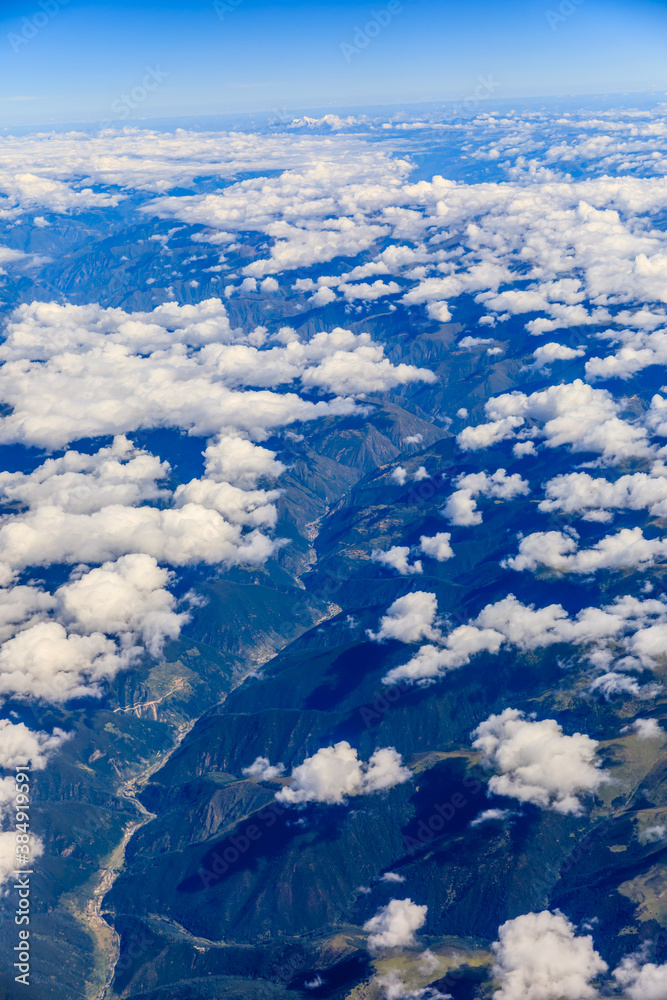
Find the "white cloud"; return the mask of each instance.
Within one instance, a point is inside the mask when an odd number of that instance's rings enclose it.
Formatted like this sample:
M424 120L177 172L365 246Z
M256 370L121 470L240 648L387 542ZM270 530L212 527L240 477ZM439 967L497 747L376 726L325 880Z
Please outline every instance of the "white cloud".
M408 546L393 546L389 550L385 551L374 549L371 554L371 560L394 569L401 575L421 574L423 571L422 563L418 560L411 564L409 561L410 549Z
M5 501L24 504L32 508L48 506L55 506L74 513L90 513L110 504L133 505L145 500L156 500L168 494L157 486L157 482L169 473L169 465L147 452L134 447L125 436L117 436L110 447L104 448L91 455L69 450L60 458L47 460L30 474L0 472L0 495Z
M59 748L63 742L69 739L70 735L60 728L55 728L52 734L31 730L23 722L15 723L5 719L0 721L0 767L12 771L17 765L29 766L33 769L40 770L45 768L49 756Z
M499 929L499 939L493 946L495 957L493 972L500 986L494 997L498 1000L591 1000L599 994L590 981L609 968L594 949L592 936L577 936L574 927L563 914L544 911L538 913L527 913L504 923Z
M380 627L377 633L368 630L369 637L374 641L380 642L384 640L395 639L408 643L414 643L424 638L429 639L439 638L441 633L435 626L437 610L437 601L434 594L421 591L417 591L395 600L380 621Z
M91 514L71 514L54 507L43 507L0 524L0 542L4 562L17 570L28 566L46 566L53 563L99 563L114 560L123 555L140 552L177 567L199 563L254 564L264 562L275 550L277 543L255 530L244 536L239 525L227 522L217 511L192 503L186 503L183 507L163 510L151 507L135 508L113 505Z
M19 633L0 648L0 695L10 695L25 700L42 699L55 702L62 702L74 697L98 696L103 683L128 666L136 657L138 650L130 648L120 651L114 642L98 632L88 636L68 634L63 626L55 622L41 622Z
M264 781L273 781L280 776L284 772L285 768L283 764L271 765L269 759L260 756L249 766L243 769L242 773L250 777L254 777Z
M485 496L497 499L509 499L530 493L529 484L518 474L507 475L506 470L501 468L492 474L484 472L459 475L455 481L459 489L449 497L442 511L443 515L454 525L465 526L476 525L482 523L482 516L476 506L476 497Z
M647 509L652 516L667 516L667 467L661 462L655 462L650 473L638 473L623 475L613 482L581 472L570 473L558 476L548 482L545 488L546 499L539 504L539 509L546 512L559 510L569 513L582 513L586 520L605 521L612 519L611 510L628 509L634 510Z
M472 656L483 651L496 653L503 642L503 635L491 629L479 629L471 625L461 625L452 631L441 648L433 645L422 646L418 652L408 663L393 669L383 678L383 683L389 685L404 681L420 683L434 679L467 664Z
M638 718L630 725L626 726L621 729L621 733L634 733L640 740L651 739L665 739L665 732L656 719L646 719Z
M651 454L645 428L622 419L619 415L623 402L616 400L608 391L595 389L578 379L574 383L551 386L547 389L527 395L518 391L495 397L486 403L485 411L491 422L474 427L465 427L456 439L463 450L476 450L513 436L528 418L536 421L548 447L570 447L573 452L589 451L600 454L605 461L614 462L627 458L645 456Z
M440 562L446 561L454 556L454 552L450 544L451 534L447 532L440 532L432 536L420 536L420 551L425 555L433 558Z
M651 843L657 843L665 839L667 832L667 827L661 824L657 824L644 828L638 835L639 841L644 844Z
M411 899L398 900L393 898L387 905L380 908L376 914L365 923L363 929L369 933L368 944L370 951L376 951L387 948L400 948L409 947L416 943L415 934L426 922L427 906L415 904Z
M275 478L285 472L285 466L277 460L275 453L244 438L221 435L208 445L205 451L206 471L207 477L217 482L226 482L243 489L254 489L261 478Z
M555 342L551 342L537 348L533 353L535 360L535 367L539 368L543 368L557 360L571 360L585 355L586 351L582 348L575 349Z
M89 634L96 632L120 636L122 641L141 639L153 656L159 656L166 638L174 639L179 635L181 627L188 619L187 613L178 614L174 611L175 599L165 588L170 579L170 572L158 566L154 558L143 553L133 553L120 558L114 563L106 563L57 590L55 596L59 606L61 619L74 630Z
M347 798L385 790L410 780L412 774L402 763L401 755L392 747L377 749L366 763L358 759L357 751L345 740L334 745L319 749L315 754L293 769L291 777L292 783L277 793L276 799L289 805L294 805L310 802L320 802L330 804L339 804L345 802Z
M652 963L642 964L641 955L635 955L625 957L619 966L614 970L613 975L621 989L626 993L629 1000L667 1000L667 964L659 965Z
M527 802L565 814L579 815L584 809L577 794L594 792L606 779L595 756L597 742L582 733L566 736L557 722L551 719L536 721L526 719L523 713L515 709L508 708L498 715L492 715L473 732L473 747L481 752L484 758L498 772L490 779L489 790L494 793Z
M469 823L472 828L476 828L481 826L488 822L504 822L517 814L512 810L495 808L491 808L483 811Z
M622 657L618 662L621 669L655 668L657 660L663 657L667 635L667 604L659 600L640 601L630 596L618 598L611 604L603 607L585 607L571 618L559 603L540 608L524 605L511 594L495 603L485 606L476 618L454 629L446 637L439 632L435 639L440 645L424 645L407 664L392 669L382 682L390 685L401 680L418 683L441 677L449 671L467 665L473 655L485 651L495 654L505 642L522 650L532 650L560 643L592 647L588 658L593 665L607 667L612 659L609 645ZM637 682L613 672L600 678L594 682L605 689L640 691Z
M405 983L398 972L392 969L386 973L376 977L371 981L381 989L384 1000L451 1000L451 994L443 994L435 987L413 988ZM421 963L419 970L421 974Z
M558 531L538 532L528 535L520 541L518 555L507 559L503 564L518 571L533 571L542 566L559 573L587 574L605 569L634 569L650 567L667 556L667 541L645 538L641 529L637 527L632 529L622 529L614 535L607 536L588 549L579 549L577 533L566 534Z

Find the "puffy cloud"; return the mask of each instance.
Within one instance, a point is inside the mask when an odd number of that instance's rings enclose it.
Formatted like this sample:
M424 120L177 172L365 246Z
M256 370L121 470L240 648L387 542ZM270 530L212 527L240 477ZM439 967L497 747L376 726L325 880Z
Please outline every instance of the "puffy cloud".
M621 733L633 733L640 739L665 739L665 732L655 718L644 719L640 718L635 720L632 724L622 728Z
M7 502L24 504L32 508L48 506L59 507L72 513L87 514L112 504L133 505L145 500L155 500L167 495L166 491L158 488L157 482L169 473L169 465L145 451L135 448L125 436L116 436L111 447L103 448L91 455L70 450L58 459L48 459L30 474L0 472L0 496Z
M542 566L559 573L585 574L606 569L629 569L644 568L653 565L667 555L667 542L660 539L646 539L640 527L622 529L617 534L606 536L589 549L579 549L577 533L566 534L558 531L538 532L528 535L520 541L518 555L507 559L504 564L517 571L534 570Z
M657 824L645 828L639 832L638 837L639 841L643 844L652 843L657 843L665 839L667 832L667 827L661 824Z
M498 1000L591 1000L599 994L590 982L609 968L594 949L592 936L577 936L573 925L562 913L544 911L537 913L527 913L506 922L500 927L498 941L492 945L495 956L493 972L500 986L494 997Z
M492 715L473 732L474 739L473 746L481 752L486 762L494 767L497 772L489 781L489 790L494 793L527 802L565 814L579 814L584 810L577 794L594 792L606 779L595 756L597 742L582 733L566 736L557 722L551 719L536 721L526 719L523 713L515 709L508 708L498 715Z
M459 340L458 347L465 350L488 346L495 343L495 338L484 338L467 336Z
M260 756L249 766L243 769L243 774L249 777L253 777L265 781L273 781L277 778L284 772L285 768L283 764L271 765L269 759Z
M420 574L423 573L422 563L418 560L411 564L409 561L410 549L408 546L393 546L389 550L385 551L374 549L371 554L371 560L392 568L402 575Z
M152 656L159 656L165 639L177 637L184 622L188 620L187 613L175 614L175 598L164 588L170 579L170 572L158 566L154 558L142 552L124 556L114 563L106 563L57 590L55 596L59 606L61 618L73 629L88 634L99 632L109 635L119 635L124 642L141 638Z
M222 435L209 444L205 450L206 476L217 482L226 482L243 489L253 489L261 478L275 478L285 472L285 466L277 460L275 453L244 438Z
M416 942L415 933L426 923L427 906L415 904L410 898L402 900L392 899L388 904L380 908L377 913L364 924L363 929L369 933L368 944L370 950L377 951L386 948L401 948L413 946Z
M451 534L447 532L439 532L433 536L420 536L420 551L425 555L433 558L440 562L446 561L455 555L450 544Z
M522 650L532 650L560 643L592 647L601 657L590 656L592 662L600 659L601 666L608 666L612 656L605 647L617 645L620 652L630 654L619 661L621 668L636 669L639 665L652 669L663 655L667 636L667 604L658 600L640 601L631 597L617 598L613 603L602 608L586 607L571 618L560 603L540 608L523 604L511 594L495 603L485 606L475 619L456 628L446 636L439 634L435 639L440 645L424 645L407 664L392 669L383 681L386 685L401 681L426 682L466 665L474 654L485 651L496 654L505 642ZM605 675L594 683L607 689L611 684L614 690L640 691L636 682L614 673Z
M243 490L226 482L219 482L209 479L197 479L178 487L173 496L175 508L181 508L187 505L195 505L219 512L228 522L253 528L274 528L277 518L277 510L273 503L280 495L280 491Z
M151 507L135 508L113 505L89 514L71 514L54 507L43 507L0 524L0 544L5 564L18 569L29 566L44 566L54 563L100 563L114 560L123 555L140 552L177 567L199 563L214 564L263 563L275 550L277 543L255 530L244 536L240 526L227 521L216 511L194 503L186 503L181 508L163 510Z
M461 625L450 633L441 648L433 645L422 646L418 652L408 663L393 669L383 679L383 684L392 685L400 681L417 682L429 681L467 664L472 656L483 651L496 653L503 642L503 635L491 629L479 629L471 625Z
M132 663L138 651L130 648L120 651L114 642L98 632L84 636L68 633L61 624L54 622L41 622L19 633L0 648L0 696L8 695L25 700L43 699L55 702L62 702L74 697L99 696L101 684Z
M293 769L291 777L293 783L277 792L276 799L289 805L296 805L312 801L333 804L340 804L350 797L381 791L410 780L412 774L402 763L401 755L392 747L377 749L366 763L358 759L357 751L345 740L334 745L319 749L315 754Z
M454 525L467 526L476 525L482 522L482 514L477 510L475 498L479 496L485 496L497 499L509 499L529 493L529 485L519 474L507 475L506 470L501 468L492 474L484 472L459 475L455 481L459 489L450 496L442 511L443 515Z
M625 957L619 966L613 971L613 975L621 989L626 993L629 1000L667 1000L667 964L659 965L652 963L642 964L642 955L634 955Z
M585 355L585 349L581 348L576 349L554 342L550 342L537 348L533 353L535 360L535 367L539 368L543 368L556 360L571 360Z
M600 336L610 340L620 341L623 346L614 354L605 358L595 357L590 359L585 366L586 377L591 380L617 378L628 379L640 371L652 365L664 365L667 360L667 331L659 330L651 332L626 330L620 332L608 331Z
M452 524L459 526L471 526L481 524L483 520L482 514L478 511L475 498L470 490L456 490L448 499L442 510L443 516Z
M395 639L408 643L414 643L423 638L436 640L442 634L435 626L437 610L437 600L434 594L421 591L417 591L395 600L380 621L380 628L376 634L369 630L368 635L374 641L380 642L384 640Z
M128 433L141 427L172 427L207 436L218 434L258 438L296 421L352 411L354 405L348 400L312 402L293 392L274 391L278 386L299 382L304 388L353 395L382 391L416 381L434 381L431 371L404 364L393 365L366 333L356 334L339 328L315 335L304 343L293 333L282 342L264 342L264 333L232 331L222 301L208 298L194 306L161 306L148 313L127 313L121 310L42 303L19 307L11 319L0 355L6 362L0 374L0 397L13 411L0 422L0 440L57 448L81 437Z
M307 387L317 387L336 394L346 396L380 392L416 381L435 382L436 376L428 370L405 364L394 365L383 356L383 347L362 345L353 351L338 351L323 360L315 367L308 368L301 377L301 383Z
M45 768L49 756L59 748L70 736L63 729L55 728L52 734L31 730L23 723L13 723L6 719L0 721L0 768L12 770L18 765L29 766L38 770Z
M36 587L28 586L18 586L0 589L0 643L12 637L17 631L43 620L56 607L56 601L53 596Z
M539 509L546 512L559 510L569 513L582 513L586 520L605 521L612 519L611 510L620 509L640 510L646 508L654 516L667 516L667 467L661 462L655 462L650 473L636 473L622 476L613 482L581 472L571 473L556 477L548 482L545 489L546 499L539 504Z
M574 383L551 386L547 389L527 395L518 391L496 397L486 402L485 411L490 419L489 423L463 429L456 439L463 450L473 450L483 448L512 436L529 418L542 427L538 432L545 438L548 447L570 447L573 452L589 451L600 454L605 461L615 462L626 458L649 455L650 451L645 428L628 422L618 416L622 406L608 391L595 389L578 379Z

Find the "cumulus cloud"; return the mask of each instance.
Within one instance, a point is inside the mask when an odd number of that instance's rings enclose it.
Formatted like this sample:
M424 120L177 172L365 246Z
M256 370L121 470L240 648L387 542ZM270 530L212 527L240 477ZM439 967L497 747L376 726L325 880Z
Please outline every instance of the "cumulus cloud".
M612 482L604 478L591 476L587 473L577 472L558 476L546 483L545 492L546 499L539 504L539 509L546 512L561 511L568 513L582 513L585 520L608 521L612 519L612 511L622 509L638 510L647 509L651 515L661 517L667 515L667 467L661 462L655 462L650 473L637 473L624 475Z
M354 404L345 399L315 402L301 398L296 392L274 391L283 384L352 396L385 390L414 381L433 381L431 371L404 364L394 366L366 333L357 334L341 329L319 333L304 343L293 333L283 342L262 342L263 334L232 331L222 301L210 298L194 306L161 306L148 313L126 313L121 310L42 303L19 307L10 321L0 355L6 362L0 374L0 397L13 411L0 421L0 440L56 448L82 437L127 433L139 428L168 426L207 436L233 434L258 439L295 421L351 412Z
M594 792L606 779L595 757L597 742L581 732L567 737L556 720L529 720L519 710L508 708L498 715L492 715L473 732L473 747L481 752L485 761L498 772L490 779L489 790L494 793L527 802L565 814L579 815L584 809L577 794Z
M476 525L482 523L482 516L476 506L476 497L485 496L497 499L509 499L530 493L529 485L519 474L507 475L506 470L502 468L491 474L483 472L459 475L455 481L459 488L449 498L442 511L443 515L454 525L467 526Z
M421 561L417 560L413 563L409 563L410 551L409 546L393 546L389 550L383 551L374 548L371 554L371 560L394 569L401 575L406 575L419 574L423 573L423 569Z
M377 633L368 630L369 637L374 641L380 642L384 640L394 639L408 643L417 642L421 639L437 639L441 634L435 624L437 612L437 600L434 594L422 591L417 591L395 600L380 621L380 627Z
M498 822L502 823L511 818L517 814L512 810L495 808L491 808L483 811L474 819L470 823L471 828L477 828L489 822Z
M383 678L383 683L390 685L403 681L414 683L428 682L449 672L467 664L472 656L483 651L496 653L502 644L504 637L499 633L491 629L480 629L471 625L461 625L450 633L442 647L431 645L422 646L418 652L408 663L393 669Z
M446 532L440 532L432 536L420 536L420 551L425 555L433 558L440 562L446 561L454 556L453 550L450 544L451 534Z
M268 758L259 756L250 766L243 768L242 773L247 776L256 778L266 781L273 781L277 778L284 772L285 768L283 764L271 765Z
M495 957L493 972L500 987L494 995L497 1000L592 1000L599 994L590 982L609 968L594 948L592 936L576 936L575 927L562 913L544 911L537 913L528 913L507 921L499 929L498 941L492 945Z
M84 454L70 450L58 459L48 459L30 474L0 472L0 497L7 502L24 504L31 508L50 506L59 507L72 513L87 514L113 504L134 505L146 500L156 500L167 496L167 491L158 487L156 483L169 473L169 465L144 450L136 449L124 435L115 437L112 445L93 454Z
M98 632L88 635L68 634L65 628L57 622L41 622L17 634L0 648L0 695L10 695L24 700L41 699L61 703L71 698L100 695L101 684L132 663L139 651L135 648L119 649L112 640Z
M607 569L638 569L650 567L667 556L667 542L660 539L645 539L641 527L630 529L623 529L614 535L607 536L588 549L579 549L577 534L554 531L533 533L520 540L518 555L507 559L503 564L518 571L534 571L541 567L560 573L588 574Z
M274 479L285 471L285 465L276 459L275 453L244 438L220 435L213 442L209 443L205 451L205 466L207 478L217 482L225 482L245 490L255 488L259 480L265 478Z
M667 964L659 965L652 963L643 963L641 955L626 956L618 967L613 971L613 975L621 989L626 993L629 1000L667 1000Z
M320 802L330 804L342 804L347 798L381 791L410 780L411 772L402 763L401 755L392 747L377 749L367 763L359 760L356 750L345 740L334 745L319 749L315 754L293 769L291 785L284 788L276 795L276 799L289 805L296 805L308 802Z
M59 607L61 619L73 629L88 634L96 632L120 636L122 642L140 638L153 656L159 656L166 638L173 639L177 637L183 624L188 620L188 613L175 613L175 598L164 588L170 582L170 574L166 569L159 567L155 559L143 553L135 553L122 557L114 563L106 563L57 590L55 596Z
M0 721L0 768L12 770L17 766L29 766L33 769L40 770L45 768L49 756L57 750L65 741L69 739L70 735L60 728L55 728L51 734L45 732L31 730L23 722L15 723L5 719Z
M639 718L629 725L621 729L621 733L633 733L640 739L665 739L665 732L656 719L645 719Z
M557 360L571 360L585 355L585 349L581 348L571 348L556 342L550 342L536 349L533 353L535 360L535 367L539 368L543 368Z
M663 655L667 638L667 603L653 599L642 601L629 596L620 597L605 607L585 607L571 617L559 603L539 608L523 604L511 594L499 601L485 606L476 617L445 635L441 633L436 637L437 644L424 645L408 663L393 669L384 679L385 685L403 681L418 683L427 682L468 664L472 656L484 651L496 654L505 643L523 650L532 650L560 643L590 647L589 660L596 666L608 667L613 657L609 647L614 647L619 655L618 666L622 669L654 668ZM636 681L612 671L597 679L594 684L608 690L641 691Z
M416 943L415 933L425 924L428 906L415 904L410 898L402 900L392 899L388 904L380 908L377 913L363 925L363 929L369 933L368 946L371 951L377 951L387 948L410 947Z
M42 507L0 524L0 543L4 563L16 569L32 566L46 566L53 563L103 563L131 553L141 552L177 567L199 563L255 564L264 562L275 550L278 543L256 530L243 535L241 525L229 523L216 511L196 503L187 503L178 509L138 508L112 505L90 514L73 514L54 507Z
M621 418L622 401L617 400L606 390L595 389L578 379L569 384L556 385L529 395L516 391L493 398L486 403L485 410L490 422L474 427L465 427L456 438L462 450L477 450L514 436L517 430L529 419L536 422L536 433L544 437L548 447L568 447L574 452L591 452L599 454L606 462L613 463L627 458L651 455L645 427Z

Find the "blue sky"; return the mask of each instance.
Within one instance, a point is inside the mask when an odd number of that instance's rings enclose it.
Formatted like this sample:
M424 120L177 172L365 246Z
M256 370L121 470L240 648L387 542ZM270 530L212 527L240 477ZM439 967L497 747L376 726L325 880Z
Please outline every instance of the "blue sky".
M317 2L269 0L143 0L103 3L80 0L2 0L0 18L0 123L116 120L122 108L129 119L167 115L222 114L254 110L285 111L300 108L466 99L483 79L494 81L496 98L576 94L667 91L667 4L640 0L613 2L604 0L399 0ZM148 88L143 81L148 70L155 71ZM141 100L125 100L134 91Z

